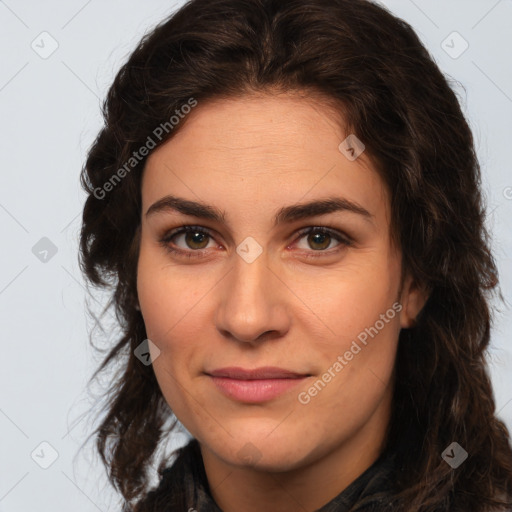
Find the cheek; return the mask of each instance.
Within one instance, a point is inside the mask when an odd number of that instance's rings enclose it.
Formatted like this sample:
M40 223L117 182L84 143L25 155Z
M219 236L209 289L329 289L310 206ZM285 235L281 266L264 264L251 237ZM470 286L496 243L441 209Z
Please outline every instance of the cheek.
M211 286L201 280L193 279L182 272L174 271L167 261L155 250L147 249L141 243L137 279L137 291L148 338L154 342L163 354L174 355L166 361L174 363L186 357L188 351L192 348L191 339L200 339L200 322L190 320L201 314L201 300Z
M141 243L137 279L137 290L147 336L159 349L159 355L153 362L153 369L160 388L166 401L180 418L186 417L190 414L199 414L200 410L194 412L195 402L189 403L183 389L189 387L190 379L196 369L194 365L198 359L195 355L201 351L200 341L204 336L204 331L197 319L201 312L201 297L208 289L206 283L204 292L201 296L201 288L196 280L184 276L182 272L174 271L158 252L144 247Z
M399 285L399 265L381 257L379 262L374 261L369 265L349 265L341 272L333 273L320 285L321 280L316 282L317 287L312 287L308 279L302 281L303 289L309 290L308 303L312 310L321 321L324 336L311 336L311 342L315 348L315 352L321 359L322 381L328 381L330 391L319 393L317 405L324 405L328 416L330 399L343 404L347 411L359 411L365 403L370 404L378 400L392 376L400 327L399 312L400 306L396 301ZM311 334L313 329L312 322L307 328ZM321 389L323 384L319 383Z
M349 343L368 328L372 327L392 306L397 298L399 285L399 273L395 265L382 258L378 263L373 261L369 264L350 264L341 270L314 276L301 276L294 281L293 290L299 298L303 298L311 312L308 330L312 330L315 323L324 331L324 341L335 339L340 340L340 344L335 348L342 349L344 344ZM393 310L386 316L386 326L394 320L398 321L398 314Z
M393 294L379 293L374 289L362 290L346 286L336 295L333 291L330 298L337 298L337 303L326 302L323 318L335 334L322 341L312 340L315 356L318 357L320 373L315 380L302 390L301 403L307 403L312 420L318 423L318 429L329 430L325 425L340 425L340 420L347 432L367 422L385 395L392 377L400 328L399 315L393 307Z
M208 275L200 272L196 266L187 267L173 263L162 248L156 246L143 235L141 242L137 273L137 291L147 330L153 330L155 335L161 335L177 327L198 304L212 286Z

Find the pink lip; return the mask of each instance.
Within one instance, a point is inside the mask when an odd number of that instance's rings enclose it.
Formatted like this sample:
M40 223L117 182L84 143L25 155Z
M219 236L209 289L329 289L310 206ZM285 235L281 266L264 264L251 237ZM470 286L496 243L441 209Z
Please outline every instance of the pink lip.
M227 396L236 400L248 403L255 403L267 401L278 396L296 386L310 375L302 374L275 367L263 367L251 370L247 370L239 367L230 367L214 370L207 373L212 379L217 388Z

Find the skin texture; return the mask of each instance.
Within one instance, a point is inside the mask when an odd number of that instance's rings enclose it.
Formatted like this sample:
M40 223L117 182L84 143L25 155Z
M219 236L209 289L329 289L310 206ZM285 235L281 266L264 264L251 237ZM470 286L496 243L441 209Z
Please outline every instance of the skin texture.
M389 418L393 385L393 371L399 331L412 325L426 298L407 276L401 288L401 257L390 238L390 198L384 184L363 154L352 162L337 148L347 136L336 121L334 112L320 103L290 93L281 95L253 95L199 104L188 116L180 132L148 156L142 183L142 227L138 274L138 295L148 337L161 350L152 365L164 396L174 413L200 444L212 495L223 511L314 511L336 496L376 460L381 451ZM271 400L256 404L239 402L223 395L204 372L231 365L251 369L263 366L275 366L310 375L291 390ZM274 226L273 218L281 207L335 196L347 199L370 211L371 218L345 210ZM337 373L306 405L298 400L350 347L359 334L376 323L398 301L402 307L366 345ZM225 212L226 223L192 217L170 210L145 216L149 206L168 194L211 205ZM194 238L181 233L167 244L189 252L203 250L203 256L189 259L169 253L159 241L167 232L185 225L200 226L209 230L212 237ZM352 241L348 247L331 236L319 241L313 234L298 235L301 228L330 226ZM252 263L247 263L235 250L250 235L264 250Z

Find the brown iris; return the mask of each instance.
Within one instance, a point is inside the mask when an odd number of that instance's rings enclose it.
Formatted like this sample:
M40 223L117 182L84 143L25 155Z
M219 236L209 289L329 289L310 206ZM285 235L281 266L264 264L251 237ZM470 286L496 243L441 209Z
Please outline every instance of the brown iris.
M185 240L187 244L190 248L197 249L204 249L208 243L209 235L198 231L192 231L185 233ZM205 246L198 247L193 244L200 244L206 242Z
M314 233L310 233L308 236L308 243L313 244L321 244L321 247L316 248L312 246L313 250L319 250L327 248L329 245L331 236L327 233L323 233L318 232Z

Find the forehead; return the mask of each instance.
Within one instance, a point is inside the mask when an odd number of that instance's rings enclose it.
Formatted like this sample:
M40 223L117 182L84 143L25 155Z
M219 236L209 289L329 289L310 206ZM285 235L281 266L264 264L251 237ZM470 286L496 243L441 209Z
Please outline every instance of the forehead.
M387 207L387 195L381 179L364 152L353 162L338 148L349 134L343 130L341 113L319 101L291 94L255 95L200 103L186 116L184 124L172 138L158 148L148 157L143 179L143 202L145 208L168 192L192 199L207 198L209 203L236 205L249 211L265 205L275 209L283 205L325 196L340 195L359 204L366 204L373 214L380 205L384 213Z
M217 153L219 159L224 154L226 158L238 158L245 159L249 154L252 158L268 156L268 168L272 163L270 157L292 159L294 154L309 152L316 153L328 150L331 145L342 140L343 131L340 125L341 117L339 113L315 99L300 96L296 93L282 93L277 95L257 94L227 99L215 99L199 104L184 118L183 125L168 144L174 148L183 147L194 148L194 155L188 155L189 160L207 153ZM157 157L160 147L150 158Z

